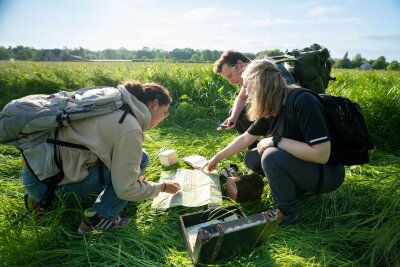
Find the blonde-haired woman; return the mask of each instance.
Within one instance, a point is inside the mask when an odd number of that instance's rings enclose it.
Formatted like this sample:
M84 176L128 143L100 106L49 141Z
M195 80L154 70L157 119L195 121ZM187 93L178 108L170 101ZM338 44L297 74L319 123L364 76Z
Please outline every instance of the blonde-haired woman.
M342 164L334 163L334 156L331 152L331 144L328 129L326 124L322 105L316 97L310 93L301 93L293 100L293 92L300 89L292 85L287 85L273 61L265 58L252 61L246 68L242 75L247 92L250 96L251 105L248 111L249 119L255 121L245 133L241 135L207 162L203 169L213 170L220 161L239 152L257 140L260 136L264 136L255 148L247 153L244 160L246 165L255 172L266 176L274 200L277 207L283 214L283 221L292 221L298 217L298 204L302 195L310 193L324 193L333 191L341 185L344 179L344 168Z

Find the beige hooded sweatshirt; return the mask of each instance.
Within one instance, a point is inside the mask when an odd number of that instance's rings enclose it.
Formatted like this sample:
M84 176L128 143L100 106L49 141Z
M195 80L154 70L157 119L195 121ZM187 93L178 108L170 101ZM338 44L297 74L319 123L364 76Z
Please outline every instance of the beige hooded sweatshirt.
M88 173L88 167L96 163L99 157L111 172L112 184L117 195L121 199L129 201L138 201L155 197L159 194L162 185L144 181L142 182L138 181L140 170L140 164L142 156L142 145L144 141L144 131L148 129L151 121L151 115L147 106L126 90L123 86L119 85L118 88L122 94L122 99L124 103L129 105L136 117L136 118L128 114L122 123L118 122L124 112L119 110L108 114L72 122L70 126L60 130L58 139L64 141L84 145L90 149L90 151L59 146L64 170L65 176L60 184L76 183L84 180Z

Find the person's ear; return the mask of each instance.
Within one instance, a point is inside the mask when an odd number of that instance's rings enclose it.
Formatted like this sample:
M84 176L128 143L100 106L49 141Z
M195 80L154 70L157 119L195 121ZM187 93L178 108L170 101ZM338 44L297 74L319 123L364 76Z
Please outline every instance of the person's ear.
M241 60L240 59L236 61L236 65L240 68L238 69L242 69L245 65L245 63Z
M244 71L246 64L245 62L241 60L237 60L237 65L236 63L237 69L239 72L240 73L242 73Z
M154 110L158 109L159 105L159 100L158 99L154 99L150 104L150 107Z

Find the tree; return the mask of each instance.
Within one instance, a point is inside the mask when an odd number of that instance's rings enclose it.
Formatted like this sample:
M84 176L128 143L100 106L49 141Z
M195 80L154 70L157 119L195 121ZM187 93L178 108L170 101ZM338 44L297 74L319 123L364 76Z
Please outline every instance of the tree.
M387 67L388 70L400 70L400 67L398 61L393 61L389 63Z
M5 48L7 47L0 46L0 60L8 60L13 57L12 54L12 50L10 49Z
M194 54L193 54L190 60L190 61L195 62L199 62L200 60L200 55L196 53Z
M131 57L130 52L129 50L123 47L119 48L116 52L117 54L117 58L115 59L120 59L125 60L129 59Z
M154 51L152 51L147 47L143 47L142 49L137 51L136 53L136 57L139 59L154 59L155 55L156 54L152 52Z
M342 59L341 66L342 64L341 68L348 69L352 68L352 64L349 58L348 57L348 53L347 51Z
M157 49L153 50L153 51L155 59L160 60L165 60L167 59L167 55L168 53L160 49Z
M32 60L34 56L34 52L33 54L34 49L27 47L22 46L18 46L12 49L15 58L19 60Z
M172 58L179 61L188 61L191 57L194 52L195 52L193 49L189 48L179 49L177 48L170 52L171 58Z
M372 68L377 70L381 69L385 69L386 65L386 60L384 56L382 56L378 57L374 62L373 61Z
M212 61L215 61L219 59L221 57L222 53L221 51L214 50L213 52L214 56L214 60Z
M365 59L363 59L360 53L357 53L354 57L351 62L352 63L352 67L355 68L359 68L361 65L364 60L365 62Z
M337 59L335 62L333 67L335 68L339 68L348 69L352 68L352 63L348 57L348 52L346 52L342 59Z
M201 53L203 57L203 60L211 62L214 61L214 53L210 51L212 50L207 49L206 50L202 50Z

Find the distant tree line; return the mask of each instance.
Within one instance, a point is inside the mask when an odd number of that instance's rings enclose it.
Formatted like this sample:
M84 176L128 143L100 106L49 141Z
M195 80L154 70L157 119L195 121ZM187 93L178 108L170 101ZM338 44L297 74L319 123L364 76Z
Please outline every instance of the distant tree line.
M351 59L349 59L347 51L343 57L344 58L334 60L333 63L333 67L336 68L350 69L352 68L371 69L375 69L400 70L400 67L398 61L395 61L387 62L385 57L381 56L374 60L368 60L362 57L360 53L358 53Z
M190 48L174 49L171 51L167 51L159 49L152 49L148 47L144 47L139 50L129 50L125 48L113 49L107 49L100 51L92 51L81 47L76 49L70 49L66 48L62 49L36 49L22 46L8 47L0 46L0 60L7 60L12 59L19 60L42 61L60 61L83 60L122 60L145 61L169 61L192 62L213 62L220 58L223 51L211 50L195 50ZM284 54L279 49L262 51L256 54L248 53L244 53L251 59L261 55L275 56Z
M177 48L170 51L145 47L139 50L129 50L125 48L113 49L107 49L100 51L92 51L81 47L74 49L65 48L61 49L37 49L23 46L9 47L0 46L0 60L8 60L12 59L17 60L40 61L75 61L98 60L121 60L144 61L167 61L190 62L213 62L220 58L223 51L211 50L197 50L189 48ZM354 58L350 60L347 52L342 59L332 59L333 68L339 68L348 69L352 68L377 69L400 70L398 61L386 62L384 55L374 60L367 60L358 53ZM261 56L279 56L285 53L278 49L260 51L257 53L244 53L251 59Z
M84 60L122 60L145 61L171 61L194 62L213 62L221 56L222 51L210 50L195 50L190 48L174 49L171 51L166 51L159 49L152 49L145 47L139 50L129 50L124 48L116 49L107 49L100 51L92 51L81 47L76 49L70 49L66 48L62 49L37 49L21 46L5 48L7 47L0 46L0 60L8 60L12 58L16 60L47 61L61 61Z

